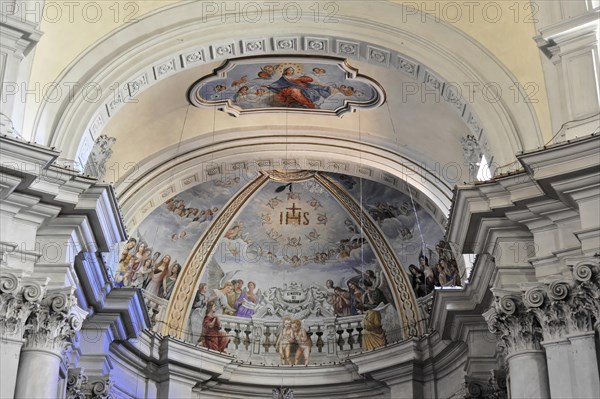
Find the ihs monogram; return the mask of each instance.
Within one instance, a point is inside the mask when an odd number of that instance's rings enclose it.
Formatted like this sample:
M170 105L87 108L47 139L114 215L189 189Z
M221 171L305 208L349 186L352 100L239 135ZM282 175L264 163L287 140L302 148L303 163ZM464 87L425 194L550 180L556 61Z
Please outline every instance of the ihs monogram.
M291 224L295 224L300 225L300 224L307 225L309 224L309 212L301 212L302 209L295 206L295 201L291 207L286 208L285 217L284 216L284 211L280 211L280 225L283 225L285 221L285 225Z

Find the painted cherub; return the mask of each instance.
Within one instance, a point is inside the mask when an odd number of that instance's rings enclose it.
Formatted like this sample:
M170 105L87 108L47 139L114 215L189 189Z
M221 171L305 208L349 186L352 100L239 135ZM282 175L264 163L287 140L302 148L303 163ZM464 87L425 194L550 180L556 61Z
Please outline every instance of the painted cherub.
M312 346L312 342L305 329L302 328L301 320L292 320L292 327L293 337L298 346L296 350L294 364L298 365L302 356L304 359L304 366L308 365L311 350Z
M317 231L317 230L313 228L312 232L311 230L307 235L304 236L311 242L312 242L316 240L320 237L320 235Z
M291 346L294 341L294 332L292 329L292 320L287 317L283 319L283 324L279 335L276 342L276 349L280 356L282 365L291 365L291 361L290 357L291 353Z
M327 216L324 212L323 214L318 214L317 217L317 224L321 224L326 225L328 220Z
M282 201L277 197L273 197L267 203L267 207L268 205L271 209L275 209Z
M306 202L315 210L322 206L318 200L314 198L310 198L312 199Z

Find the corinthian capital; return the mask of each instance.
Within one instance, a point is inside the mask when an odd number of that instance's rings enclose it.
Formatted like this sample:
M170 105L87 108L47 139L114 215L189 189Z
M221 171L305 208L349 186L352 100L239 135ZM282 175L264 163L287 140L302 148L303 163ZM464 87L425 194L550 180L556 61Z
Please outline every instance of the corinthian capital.
M26 339L25 348L41 348L56 352L61 355L67 350L70 345L71 340L75 333L81 329L83 321L88 313L77 305L77 300L74 294L74 288L70 288L65 288L48 290L47 296L43 298L39 307L36 312L32 312L27 321L25 337Z
M84 390L86 398L97 399L114 399L115 397L112 391L113 382L108 374L103 376L90 377L88 382L85 384L85 388Z
M88 380L87 376L85 374L83 369L79 368L72 368L68 370L67 387L67 399L87 399L83 389L86 384Z
M46 292L47 278L35 278L23 276L22 272L17 270L2 270L0 273L0 337L4 338L21 339L23 338L25 324L31 313L37 311Z
M523 291L523 302L527 309L536 316L542 328L545 340L553 340L570 334L591 331L594 326L594 320L598 323L600 314L600 271L596 260L589 259L573 265L572 276L545 283L540 283Z
M510 293L505 293L497 297L492 307L487 311L483 315L488 325L490 331L498 336L499 340L499 346L506 356L525 350L539 349L542 336L541 328L537 320L533 314L527 310L521 299L516 294Z

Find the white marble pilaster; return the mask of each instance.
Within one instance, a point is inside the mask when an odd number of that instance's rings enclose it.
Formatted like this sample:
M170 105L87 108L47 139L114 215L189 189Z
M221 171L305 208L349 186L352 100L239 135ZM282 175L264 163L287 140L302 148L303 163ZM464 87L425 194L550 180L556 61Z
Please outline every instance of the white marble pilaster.
M595 331L590 331L585 333L573 334L566 337L571 344L571 353L573 364L577 366L573 375L573 397L580 398L597 398L600 391L600 384L598 364L598 360L596 357L595 339Z
M22 339L6 338L0 339L0 357L2 360L2 371L0 374L0 397L5 398L9 398L13 396L15 391L17 372L17 368L21 357L20 353L24 341Z
M552 398L567 398L573 396L571 384L572 379L571 368L572 364L571 351L571 345L569 341L565 339L542 342L542 346L545 348L548 373L549 387Z
M510 355L507 359L510 372L510 396L512 399L531 398L550 398L550 392L548 378L548 372L545 355L543 350L527 350Z

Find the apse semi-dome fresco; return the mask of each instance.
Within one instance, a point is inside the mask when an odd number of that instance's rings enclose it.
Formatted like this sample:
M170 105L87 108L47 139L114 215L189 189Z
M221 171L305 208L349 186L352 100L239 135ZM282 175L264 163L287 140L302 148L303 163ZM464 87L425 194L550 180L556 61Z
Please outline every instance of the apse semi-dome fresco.
M115 277L116 285L142 288L151 314L154 330L182 339L201 348L229 353L243 360L282 365L309 364L337 361L351 353L372 350L426 332L424 309L434 287L461 284L456 263L442 240L443 232L435 220L408 195L381 183L341 174L305 171L264 172L226 177L203 183L168 199L145 219L121 249Z

